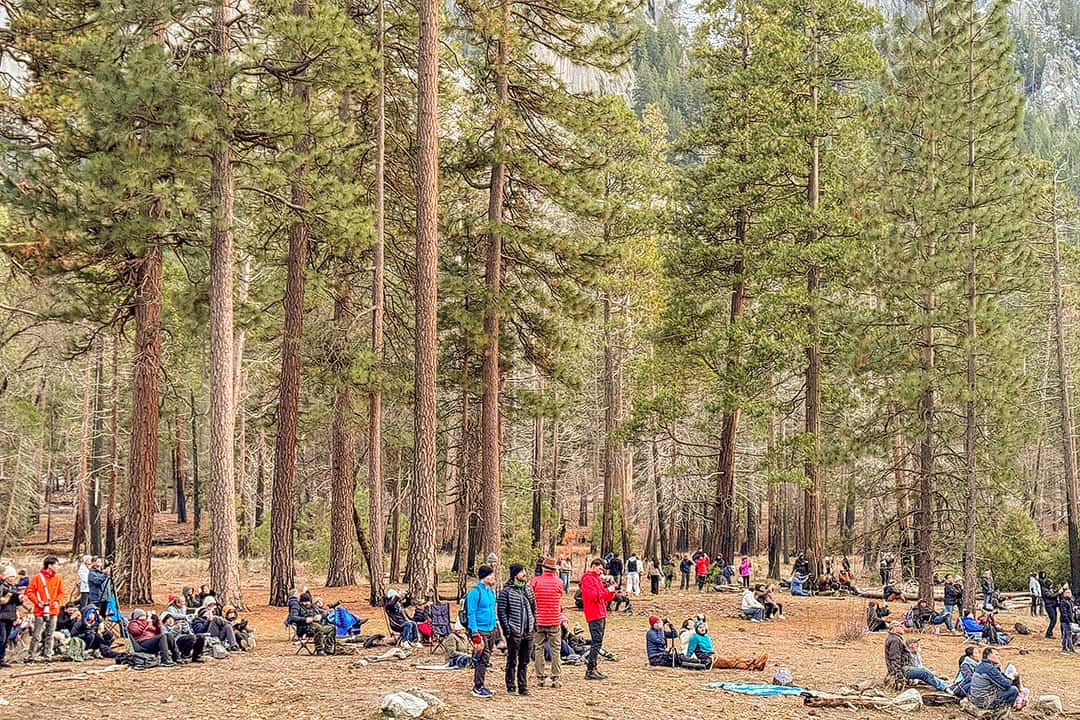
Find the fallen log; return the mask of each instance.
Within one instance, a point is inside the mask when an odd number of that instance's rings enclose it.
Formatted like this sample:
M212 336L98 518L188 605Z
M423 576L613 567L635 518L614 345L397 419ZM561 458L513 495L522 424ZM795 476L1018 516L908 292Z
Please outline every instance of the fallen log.
M803 695L804 706L819 708L875 709L881 709L890 705L890 700L883 698L870 698L858 696L821 696Z
M58 673L70 673L72 668L68 667L52 667L33 670L14 674L9 677L13 678L19 678Z

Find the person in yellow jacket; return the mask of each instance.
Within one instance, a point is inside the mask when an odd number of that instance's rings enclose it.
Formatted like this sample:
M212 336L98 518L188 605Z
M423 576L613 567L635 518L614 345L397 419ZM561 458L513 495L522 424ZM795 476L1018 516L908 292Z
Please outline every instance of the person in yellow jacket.
M27 662L33 662L39 650L47 662L52 658L54 646L54 635L64 595L62 577L55 571L59 560L53 556L44 558L42 570L31 579L23 598L32 605L34 617L33 633Z

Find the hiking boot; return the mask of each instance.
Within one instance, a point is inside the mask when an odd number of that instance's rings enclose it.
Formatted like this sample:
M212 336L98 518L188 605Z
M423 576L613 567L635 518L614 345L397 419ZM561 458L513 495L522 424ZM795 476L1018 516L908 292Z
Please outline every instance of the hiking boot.
M551 684L551 688L556 689L561 688L562 684L560 680L558 679L552 679Z
M540 688L544 688L546 684L546 678L539 678L537 681L537 686Z
M526 686L523 686L519 687L518 692L519 696L529 696L530 694Z
M197 657L195 657L191 659L192 664L193 663L206 663L207 661L205 657L201 656Z
M516 694L517 692L517 688L518 687L514 686L507 685L506 688L508 694Z
M591 670L586 673L585 678L587 680L598 680L602 681L608 679L604 675L595 670Z
M474 688L471 694L475 697L485 699L491 699L494 695L490 690L485 687L481 687L479 688Z

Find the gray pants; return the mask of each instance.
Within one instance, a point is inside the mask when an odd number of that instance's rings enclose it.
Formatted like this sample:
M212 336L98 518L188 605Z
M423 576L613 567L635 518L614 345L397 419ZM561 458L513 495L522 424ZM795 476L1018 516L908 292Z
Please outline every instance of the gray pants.
M28 656L31 660L41 649L45 658L52 658L54 646L54 636L58 619L56 615L44 615L42 616L35 616L31 643Z

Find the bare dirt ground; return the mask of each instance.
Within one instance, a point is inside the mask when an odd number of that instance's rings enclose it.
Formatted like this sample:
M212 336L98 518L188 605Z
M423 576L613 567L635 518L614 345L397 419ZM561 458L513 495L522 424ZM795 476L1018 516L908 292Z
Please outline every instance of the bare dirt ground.
M858 718L888 714L866 710L815 710L804 708L798 698L746 698L703 687L710 680L768 680L780 665L791 669L798 685L830 691L883 677L883 635L869 636L847 643L837 640L839 630L863 615L864 603L860 599L784 598L787 620L753 624L739 619L737 594L662 592L659 596L643 595L634 605L634 614L611 616L606 646L618 654L619 661L602 663L608 682L585 682L582 667L567 667L562 690L533 688L531 698L511 697L500 691L492 701L471 698L471 671L419 671L415 665L437 663L441 656L423 650L406 660L355 667L356 656L297 657L282 623L284 609L265 606L267 575L261 564L246 567L248 614L258 631L258 650L202 665L137 672L125 670L69 680L69 672L23 676L43 666L20 666L0 672L0 718L23 718L62 715L69 718L219 719L254 718L362 719L376 714L383 694L411 687L427 688L446 701L448 718L614 719L662 713L666 718L750 717L770 719L832 716ZM769 652L769 669L764 673L725 671L694 672L646 667L643 640L648 614L656 613L677 622L694 611L707 613L718 653L748 656ZM1076 656L1060 656L1058 643L1035 635L1019 638L1002 652L1005 660L1017 664L1033 694L1060 694L1067 710L1080 707L1080 682L1075 681ZM154 562L159 608L168 592L201 581L206 571L205 561L162 559ZM964 645L958 637L923 635L924 662L943 676L952 676ZM341 600L357 614L372 618L364 630L379 633L385 626L381 611L366 607L366 587L322 589L308 576L313 591L330 600ZM501 691L504 657L495 655L488 686ZM922 709L919 714L927 718L965 718L958 709ZM1046 626L1016 611L1002 614L1007 626L1020 619L1036 630ZM74 673L106 662L64 665ZM580 612L568 610L571 622L583 621ZM74 579L72 566L64 567L65 580ZM894 615L904 610L894 603Z

